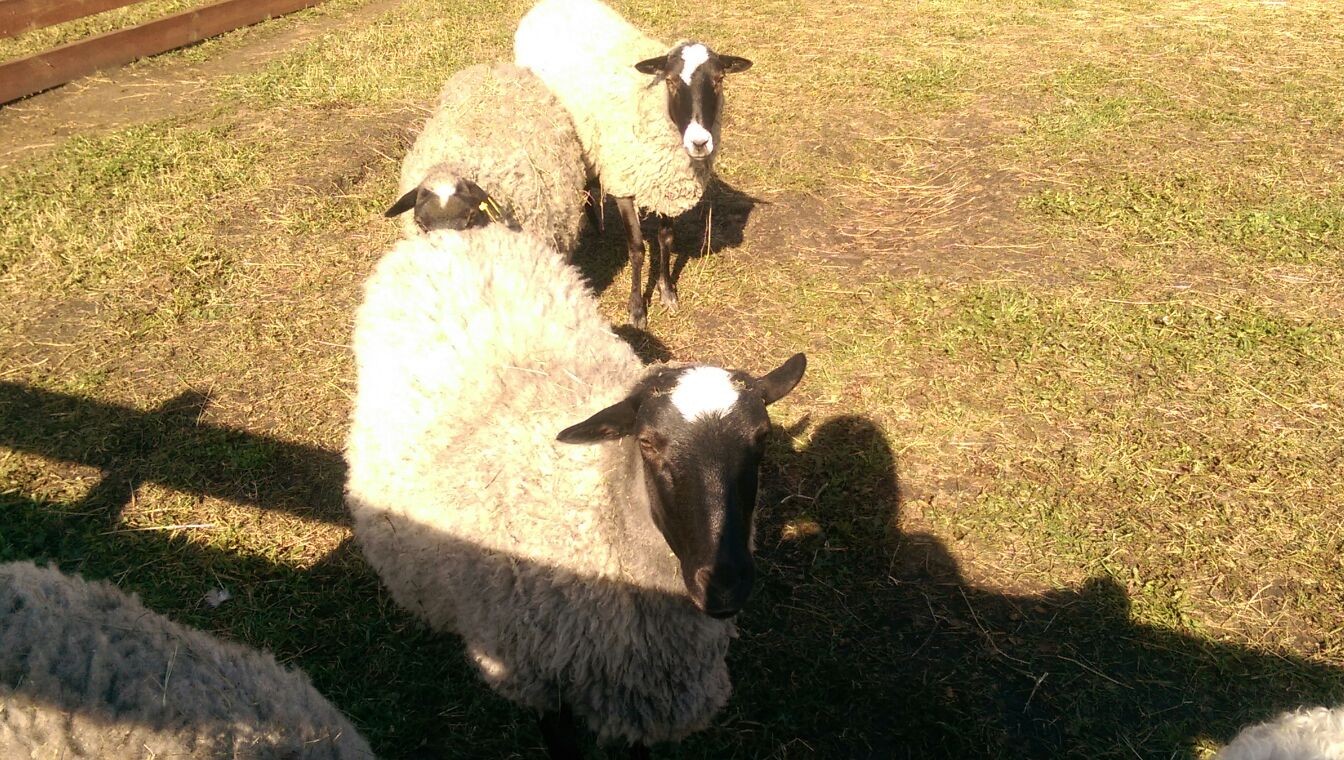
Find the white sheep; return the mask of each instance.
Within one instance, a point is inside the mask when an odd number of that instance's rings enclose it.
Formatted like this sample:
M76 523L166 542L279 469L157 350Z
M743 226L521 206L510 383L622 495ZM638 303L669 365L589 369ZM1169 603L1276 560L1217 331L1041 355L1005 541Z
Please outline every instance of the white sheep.
M661 298L667 307L676 307L677 297L669 272L673 238L671 218L692 209L702 199L720 144L720 117L723 76L750 68L749 59L717 54L702 42L684 41L670 47L646 36L599 0L542 0L523 17L514 37L515 63L536 72L571 113L590 175L599 179L604 193L614 196L624 224L631 263L630 319L636 327L646 326L646 314L641 269L645 253L638 215L640 209L656 214L659 223L658 246L652 265L657 274Z
M1216 756L1216 760L1344 760L1344 707L1329 708L1313 707L1285 713L1272 720L1245 728L1225 747Z
M735 627L727 619L744 604L752 579L750 541L758 465L769 424L766 406L792 389L806 366L801 353L764 377L700 366L643 366L603 319L577 271L532 237L494 225L460 232L441 231L403 240L385 255L366 284L354 331L358 389L346 453L349 468L346 495L360 546L395 599L434 627L459 633L483 679L500 694L538 712L553 756L575 751L571 715L580 719L603 741L623 740L637 745L679 738L706 725L731 693L724 657Z
M428 228L458 229L492 222L492 216L501 217L540 237L566 256L573 252L581 229L586 177L581 147L566 109L533 73L508 63L474 65L457 72L445 82L437 105L403 161L398 200L385 214L390 217L415 209L403 222L408 236ZM486 193L497 202L492 209Z
M172 622L109 583L85 580L25 561L0 565L0 756L8 760L48 758L127 760L159 758L217 758L221 760L305 759L364 760L374 757L368 745L344 716L317 692L303 673L284 669L271 656Z

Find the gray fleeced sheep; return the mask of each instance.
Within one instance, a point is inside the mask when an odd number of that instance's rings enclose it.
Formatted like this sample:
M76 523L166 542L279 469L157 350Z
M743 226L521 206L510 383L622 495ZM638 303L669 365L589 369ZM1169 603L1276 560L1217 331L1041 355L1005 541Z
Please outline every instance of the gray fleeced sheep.
M391 217L414 208L416 213L406 215L404 224L407 235L417 234L422 226L434 226L434 215L461 190L460 180L474 183L488 193L517 224L568 256L574 249L580 232L586 179L582 151L566 109L533 73L508 63L474 65L457 72L445 82L435 109L403 161L399 189L400 200L386 212ZM481 200L473 197L465 211L475 213ZM480 223L490 223L483 211Z
M1344 760L1344 707L1333 708L1315 707L1288 712L1272 720L1247 727L1216 755L1216 760Z
M603 320L576 270L535 239L494 225L462 232L441 231L400 241L379 263L366 285L354 332L358 387L346 454L349 467L346 496L363 552L397 601L436 628L459 633L483 679L503 696L541 713L570 711L604 741L651 742L676 739L707 725L731 693L725 655L735 627L727 620L751 588L748 543L760 447L769 425L764 406L789 391L802 373L803 357L791 359L782 382L776 372L760 379L715 368L644 367ZM701 445L713 447L688 482L730 494L719 506L708 558L664 536L663 527L685 524L694 508L677 502L678 517L650 507L645 478L673 478ZM657 430L640 424L637 443L633 418L641 403L673 420ZM715 479L736 466L743 474L729 486ZM653 456L667 471L641 466ZM743 513L732 494L750 502Z
M282 668L273 657L172 622L109 583L84 580L24 561L0 565L0 756L8 760L68 759L135 760L157 758L217 758L221 760L365 760L374 757L368 745L341 713L318 694L304 674Z
M632 266L631 321L642 328L647 314L641 291L643 247L638 215L640 208L659 217L658 247L653 262L664 303L675 307L677 299L668 271L672 242L671 219L698 205L712 176L720 139L722 76L750 68L748 59L717 54L702 43L684 40L671 47L645 35L599 0L542 0L521 19L514 41L515 63L536 72L570 112L590 175L599 179L604 193L615 197L624 223Z

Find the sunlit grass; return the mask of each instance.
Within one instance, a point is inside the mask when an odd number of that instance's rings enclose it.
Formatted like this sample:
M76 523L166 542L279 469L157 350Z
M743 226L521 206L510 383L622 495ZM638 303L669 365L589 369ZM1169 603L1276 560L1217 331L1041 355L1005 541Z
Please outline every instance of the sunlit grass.
M667 40L695 36L757 65L729 79L721 177L757 202L746 225L717 216L719 248L681 270L679 313L650 308L652 334L676 360L715 361L761 373L801 350L810 364L800 390L776 405L761 511L760 587L732 653L736 696L714 728L656 751L660 757L1205 756L1240 724L1301 700L1344 698L1340 503L1344 500L1344 316L1339 309L1343 191L1339 178L1344 16L1331 4L945 0L905 5L774 0L699 6L624 3L623 10ZM0 429L15 445L0 449L0 558L46 557L133 588L172 617L274 650L353 716L384 756L521 757L538 753L531 717L490 694L468 669L454 640L424 631L386 597L347 539L339 459L353 386L348 330L363 276L398 230L383 218L406 141L445 78L463 65L506 57L524 0L450 5L413 0L340 26L341 3L323 9L334 28L248 72L211 79L204 111L70 138L0 174L0 348ZM628 281L615 225L578 256L614 322L624 322ZM215 611L199 600L220 585L236 598ZM209 402L174 412L195 391Z

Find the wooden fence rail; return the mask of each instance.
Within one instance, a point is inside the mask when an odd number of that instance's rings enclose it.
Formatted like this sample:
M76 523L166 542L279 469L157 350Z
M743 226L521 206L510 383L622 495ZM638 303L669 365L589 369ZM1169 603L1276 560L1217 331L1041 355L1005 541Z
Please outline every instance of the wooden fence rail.
M0 0L0 38L11 36L133 4L140 0L64 0L56 3L51 0Z
M211 4L124 29L116 30L73 42L39 53L0 64L0 104L42 91L99 70L122 65L139 58L164 52L242 27L318 4L322 0L220 0ZM68 0L59 3L48 0L0 0L0 37L38 28L131 4L139 0Z

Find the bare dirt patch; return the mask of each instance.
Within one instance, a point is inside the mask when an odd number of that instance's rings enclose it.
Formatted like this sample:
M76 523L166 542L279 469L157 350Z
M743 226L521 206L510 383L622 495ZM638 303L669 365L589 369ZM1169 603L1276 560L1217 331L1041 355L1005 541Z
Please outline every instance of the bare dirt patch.
M279 55L302 46L338 28L358 26L398 5L403 0L371 0L354 10L302 23L291 23L281 20L239 30L225 37L229 49L196 62L185 62L171 54L145 59L128 66L92 75L0 108L0 133L6 136L0 148L0 168L31 158L33 152L52 148L73 135L83 135L192 113L213 107L218 97L209 84L226 76L255 71Z

